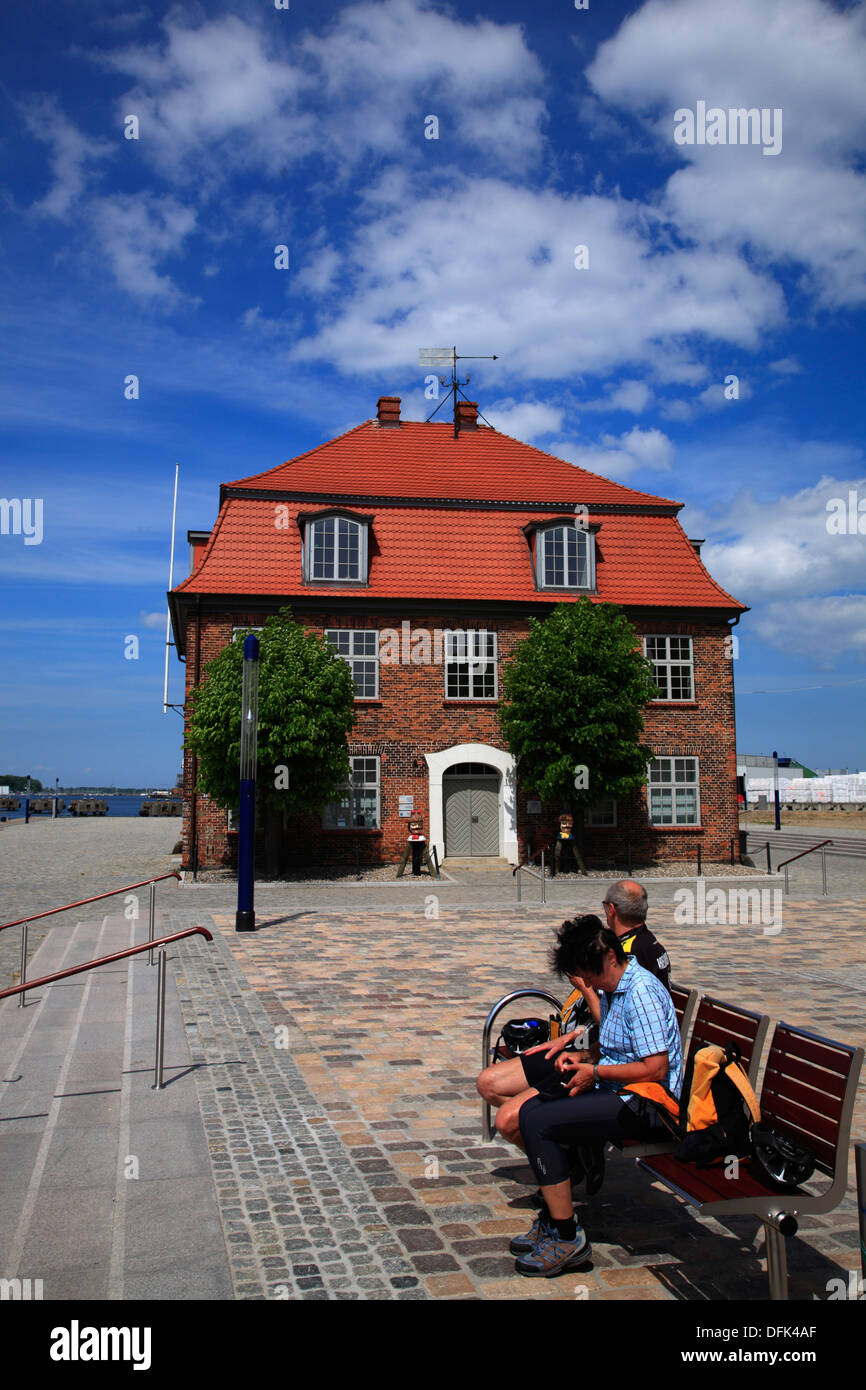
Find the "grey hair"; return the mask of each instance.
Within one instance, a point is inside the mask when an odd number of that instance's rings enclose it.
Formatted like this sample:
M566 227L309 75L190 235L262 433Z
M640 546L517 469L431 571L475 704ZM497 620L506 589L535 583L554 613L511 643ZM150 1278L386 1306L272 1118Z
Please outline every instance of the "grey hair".
M620 880L610 886L605 896L605 900L614 906L617 916L623 921L633 923L645 923L647 912L647 893L643 886L628 880Z

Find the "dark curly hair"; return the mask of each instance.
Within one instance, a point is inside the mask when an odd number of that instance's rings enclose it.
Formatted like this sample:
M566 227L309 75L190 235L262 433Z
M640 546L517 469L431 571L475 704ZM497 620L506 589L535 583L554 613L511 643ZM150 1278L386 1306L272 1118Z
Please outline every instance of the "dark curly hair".
M605 956L609 950L613 950L617 964L624 964L626 957L616 933L609 928L593 913L564 921L557 930L555 943L550 952L550 966L553 971L562 976L576 975L581 977L585 971L596 976L601 973Z

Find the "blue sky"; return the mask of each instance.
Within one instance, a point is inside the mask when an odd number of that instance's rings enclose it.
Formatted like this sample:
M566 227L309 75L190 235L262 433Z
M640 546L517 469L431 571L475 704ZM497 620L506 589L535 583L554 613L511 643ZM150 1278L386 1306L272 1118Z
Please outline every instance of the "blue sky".
M212 527L220 482L267 469L373 415L379 394L401 394L407 419L429 415L417 349L454 343L463 354L499 354L497 363L473 363L471 393L493 425L592 470L687 504L680 517L716 579L751 608L736 630L738 748L789 753L814 766L866 767L866 468L862 444L866 213L866 6L810 0L650 0L646 3L491 0L299 0L178 6L104 0L63 0L53 5L6 6L2 25L2 498L43 500L42 535L0 534L1 769L72 782L165 785L180 766L181 718L162 712L164 619L174 461L181 462L176 577L187 571L186 530ZM782 147L757 131L758 143L676 143L675 111L766 110ZM844 534L827 530L833 498L846 502ZM182 667L173 659L170 699L182 699ZM290 269L275 269L275 246L288 245ZM139 637L139 660L124 659L127 636ZM129 374L139 377L138 400L123 395ZM588 247L588 267L575 267L575 246Z

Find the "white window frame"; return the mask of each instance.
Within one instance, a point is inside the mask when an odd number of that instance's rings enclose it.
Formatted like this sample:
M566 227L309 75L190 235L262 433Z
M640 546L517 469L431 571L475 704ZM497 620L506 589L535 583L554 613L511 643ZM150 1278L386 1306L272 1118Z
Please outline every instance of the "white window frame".
M372 629L358 629L341 628L324 630L325 639L333 646L337 653L350 666L355 684L355 699L360 702L379 699L379 631ZM359 682L365 679L365 674L359 676L356 670L356 663L373 663L373 693L359 693ZM373 651L355 651L355 647L373 646ZM373 637L373 642L359 641L355 639ZM342 650L344 646L349 650Z
M443 634L443 655L445 699L449 701L498 701L498 634L490 629L446 629ZM460 667L467 667L468 694L453 693L448 685L460 684ZM493 692L485 691L486 677L492 674ZM482 693L477 693L476 687L480 683Z
M701 825L700 784L699 758L695 756L664 755L653 759L648 766L647 781L647 810L650 824L659 828L693 827ZM688 790L694 792L694 819L680 816L677 801L677 792L683 793ZM653 797L654 793L668 794L671 819L656 819ZM693 775L689 777L686 765L690 765Z
M232 640L236 640L239 635L247 635L251 633L258 633L263 631L263 627L259 626L238 626L236 625L232 627Z
M336 512L326 516L321 516L307 522L305 528L305 540L303 560L305 581L311 584L340 585L367 585L368 533L369 523ZM357 574L343 576L338 573L340 565L340 551L339 538L341 525L356 529L358 542L358 555ZM316 542L316 528L334 525L333 561L330 574L316 575L314 571Z
M595 537L592 531L564 520L538 529L536 536L536 569L538 588L544 590L592 592L595 588ZM575 583L568 583L568 541L565 539L564 578L562 583L548 582L546 575L547 541L560 531L575 535ZM580 536L584 539L586 582L582 584L577 582L581 565L580 546Z
M349 779L337 789L337 799L326 804L322 811L322 826L326 829L351 831L361 829L381 829L381 760L379 756L361 755L350 755L350 768ZM355 798L372 788L375 800L374 823L361 825L354 823L358 813ZM375 771L375 782L357 780L359 769L357 764L373 764L374 768L364 767L364 774Z
M695 699L694 654L694 642L692 636L685 634L648 634L643 637L644 656L651 665L653 676L660 693L653 702L674 703L693 703ZM672 695L673 679L676 672L682 678L683 671L687 671L691 694L687 695ZM688 643L688 659L671 655L671 641ZM649 655L649 644L651 642L665 642L665 655L661 658Z
M585 810L584 815L586 828L616 828L618 823L617 816L617 799L607 795L597 803ZM612 819L600 819L609 814Z

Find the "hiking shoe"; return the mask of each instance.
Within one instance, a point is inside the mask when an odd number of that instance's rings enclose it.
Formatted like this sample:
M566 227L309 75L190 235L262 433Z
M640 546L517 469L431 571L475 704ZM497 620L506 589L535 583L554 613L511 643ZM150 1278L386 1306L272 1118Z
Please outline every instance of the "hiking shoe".
M575 1241L564 1241L555 1231L548 1227L531 1253L515 1260L515 1271L529 1277L551 1277L565 1272L586 1262L591 1254L591 1246L585 1231L578 1226Z
M514 1256L531 1254L535 1247L542 1238L548 1228L549 1216L543 1205L528 1232L524 1235L515 1237L511 1240L509 1249Z

